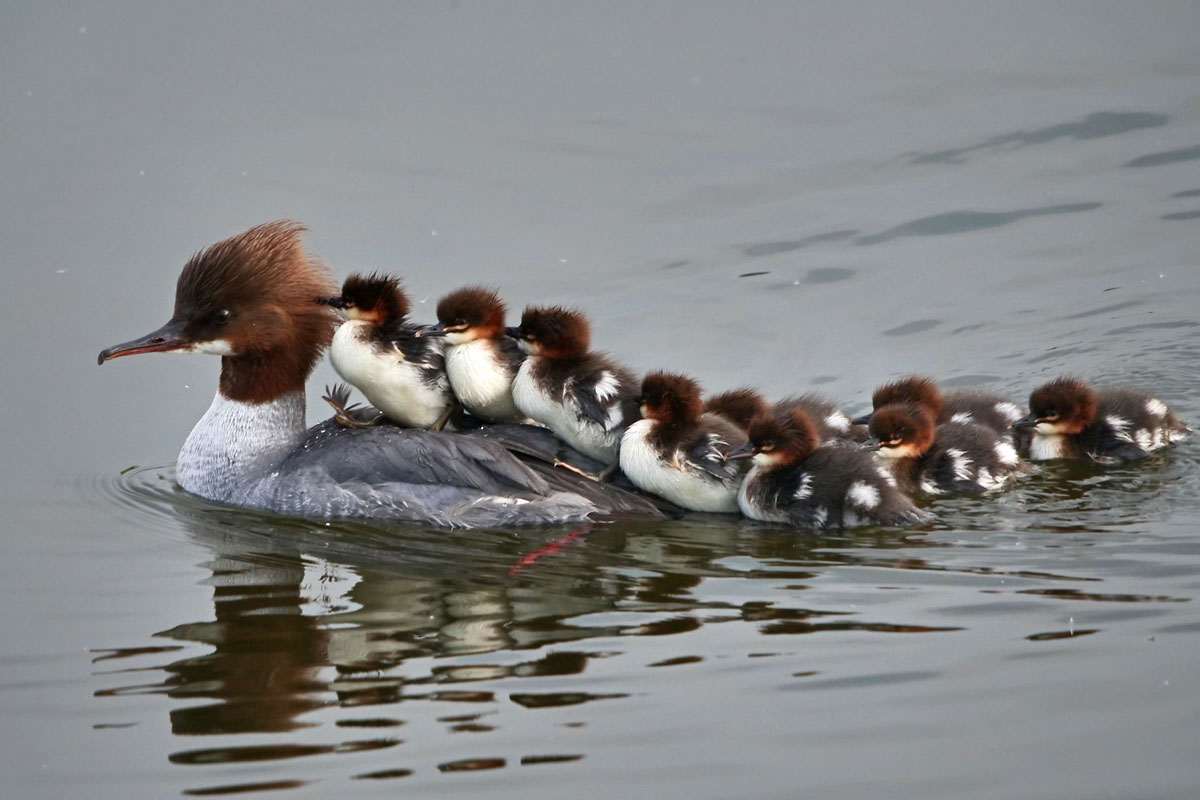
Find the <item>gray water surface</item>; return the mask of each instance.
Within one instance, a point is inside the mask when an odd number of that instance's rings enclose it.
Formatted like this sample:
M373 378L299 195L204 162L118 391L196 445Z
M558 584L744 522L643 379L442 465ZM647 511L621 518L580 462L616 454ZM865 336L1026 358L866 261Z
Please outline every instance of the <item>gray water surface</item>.
M576 304L593 318L596 342L636 368L693 372L712 390L753 383L774 396L816 388L862 411L874 384L913 370L1023 398L1037 382L1064 372L1153 389L1194 424L1200 420L1200 55L1196 4L921 4L794 6L657 3L582 8L548 5L0 4L0 209L8 379L0 383L5 557L0 558L0 766L6 798L154 798L184 794L467 797L1194 798L1200 779L1195 735L1200 725L1200 450L1195 442L1131 468L1049 467L1000 498L938 502L931 529L810 536L717 519L528 532L461 532L288 521L205 506L174 489L170 462L215 389L215 359L155 355L95 368L95 352L165 321L178 269L193 250L264 220L291 216L310 226L309 245L339 273L374 268L402 273L424 320L440 294L470 281L496 285L517 309L530 301ZM318 388L334 375L323 365L310 386L311 419L322 417Z

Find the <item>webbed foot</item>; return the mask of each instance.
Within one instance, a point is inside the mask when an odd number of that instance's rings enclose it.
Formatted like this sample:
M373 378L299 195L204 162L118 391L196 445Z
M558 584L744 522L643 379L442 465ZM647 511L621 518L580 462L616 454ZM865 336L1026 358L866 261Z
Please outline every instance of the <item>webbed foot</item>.
M325 393L322 397L333 409L335 423L341 427L359 429L372 427L380 423L384 417L383 413L378 413L373 417L365 416L360 403L349 403L351 388L345 384L339 383L331 387L326 386Z

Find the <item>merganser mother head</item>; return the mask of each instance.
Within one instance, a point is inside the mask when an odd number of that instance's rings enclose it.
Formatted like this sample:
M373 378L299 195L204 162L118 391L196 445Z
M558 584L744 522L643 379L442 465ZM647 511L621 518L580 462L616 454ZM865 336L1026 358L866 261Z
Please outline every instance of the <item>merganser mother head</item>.
M337 318L328 307L313 302L314 298L332 294L333 282L325 267L305 253L301 243L302 224L284 220L259 225L196 253L184 266L177 283L174 313L166 324L147 335L107 348L98 355L99 365L116 358L149 352L190 352L222 355L221 393L229 399L255 403L270 401L289 391L300 390L331 337Z

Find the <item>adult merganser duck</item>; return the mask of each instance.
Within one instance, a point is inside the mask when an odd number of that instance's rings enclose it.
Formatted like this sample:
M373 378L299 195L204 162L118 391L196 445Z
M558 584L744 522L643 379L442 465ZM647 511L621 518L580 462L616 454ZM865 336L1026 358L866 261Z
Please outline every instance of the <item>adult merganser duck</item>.
M927 377L913 375L882 385L873 392L872 405L874 410L893 404L913 403L926 407L936 424L951 422L982 424L1003 436L1011 436L1013 424L1022 417L1022 411L1017 405L998 395L978 390L962 390L943 394L935 382ZM854 424L869 424L872 414L867 414L853 420Z
M519 327L507 329L528 357L521 366L513 383L513 399L518 409L529 418L544 425L577 450L611 468L617 464L621 438L626 428L638 419L638 383L630 371L603 354L590 351L590 327L583 313L559 307L526 307Z
M446 372L441 339L418 335L422 327L408 321L410 302L398 279L391 276L374 273L369 275L352 274L344 281L340 296L320 299L325 304L344 311L348 319L335 331L329 351L330 361L340 376L356 388L389 419L401 426L442 430L454 409L454 398ZM357 424L342 412L337 418L345 424Z
M525 355L515 340L505 335L505 303L495 291L481 287L466 287L443 297L437 305L438 323L424 328L420 335L445 337L445 366L450 385L457 399L470 414L486 422L522 422L526 418L513 402L512 385Z
M1155 451L1186 439L1192 431L1168 409L1165 403L1149 394L1125 389L1096 390L1083 381L1062 376L1035 389L1029 399L1030 414L1016 424L1019 428L1033 431L1028 447L1028 458L1037 461L1060 459L1089 459L1105 463L1139 460Z
M816 392L789 396L772 405L768 404L764 396L755 389L744 387L711 395L705 402L705 411L725 417L744 430L748 429L750 422L757 416L770 413L785 414L798 408L804 411L815 426L821 442L853 439L851 420L833 401Z
M990 428L970 422L948 422L937 426L927 407L912 403L903 404L895 403L878 408L871 417L870 432L873 438L868 444L888 467L903 491L910 493L921 492L931 495L955 493L980 494L1001 488L1019 471L1020 461L1013 444Z
M898 488L888 472L875 463L870 453L860 448L835 445L820 445L817 430L808 415L802 409L793 409L790 413L762 415L751 421L748 444L731 454L729 458L753 458L753 466L742 482L738 495L738 504L743 514L752 519L811 529L841 528L859 525L903 525L928 521L930 515L917 508Z
M177 462L177 480L185 490L210 500L304 517L356 517L409 520L446 526L481 527L571 522L600 514L626 513L660 516L654 505L640 496L578 477L533 460L522 461L498 442L474 435L435 432L384 425L363 429L341 428L331 420L306 430L304 383L330 339L337 319L329 307L313 301L334 294L327 269L306 255L300 243L301 225L283 221L260 225L197 253L185 266L178 280L174 314L164 326L146 336L102 350L98 362L141 353L173 351L208 353L222 356L220 383L213 403L186 439Z
M664 498L685 509L704 512L738 513L737 494L745 468L745 462L727 460L728 454L746 442L745 432L720 415L704 413L699 384L686 376L656 371L646 376L642 382L640 400L642 419L627 427L621 443L619 463L623 474L638 488Z

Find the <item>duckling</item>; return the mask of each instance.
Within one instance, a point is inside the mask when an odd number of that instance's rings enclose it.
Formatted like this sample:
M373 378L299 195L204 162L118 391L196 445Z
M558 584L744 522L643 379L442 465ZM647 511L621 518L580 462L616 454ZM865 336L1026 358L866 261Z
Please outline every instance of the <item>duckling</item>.
M870 432L873 438L868 444L888 466L902 490L911 493L919 491L931 495L955 493L980 494L1001 488L1018 472L1020 463L1015 447L991 429L975 423L950 422L935 426L933 417L925 406L912 403L893 403L877 409L871 417Z
M1022 412L1017 405L998 395L976 390L963 390L943 394L935 382L928 377L911 375L883 385L876 389L872 398L872 404L875 411L885 406L897 403L916 403L926 408L937 424L952 422L981 424L1002 435L1010 435L1014 423L1022 417ZM867 414L853 420L854 424L869 424L872 414Z
M747 465L743 461L727 459L728 453L746 443L745 433L725 417L705 412L699 384L687 376L660 371L646 375L641 386L641 419L627 428L621 441L619 463L623 474L638 488L661 497L685 509L703 512L738 513L737 492Z
M481 287L465 287L447 295L439 301L437 308L438 323L421 330L420 335L443 336L445 344L445 369L453 392L466 411L484 421L493 423L522 422L527 418L517 408L513 400L512 385L525 356L516 341L505 335L505 303L495 291Z
M319 302L342 310L347 318L334 335L329 353L333 367L343 379L355 387L390 420L402 426L442 430L456 405L444 367L443 344L439 338L417 336L420 326L408 322L409 300L397 278L377 273L367 275L353 274L345 279L339 297L321 298ZM335 391L325 398L334 406L339 423L351 426L367 425L332 402L340 395Z
M1113 463L1143 459L1155 451L1185 440L1192 430L1171 412L1165 403L1151 395L1127 389L1096 390L1081 379L1061 377L1036 388L1029 397L1030 415L1017 422L1018 428L1032 431L1027 457L1035 461L1059 459L1089 459L1104 463Z
M743 514L752 519L812 529L842 528L858 525L903 525L927 522L931 517L899 490L889 472L875 463L870 453L862 449L840 446L820 446L817 429L807 413L797 408L784 415L760 415L751 422L747 444L730 455L730 459L753 458L753 466L744 478L738 493L738 504Z
M606 477L617 465L622 434L627 427L638 419L638 382L630 371L607 356L590 350L590 328L587 318L580 312L559 307L531 307L525 309L519 326L506 331L528 356L519 369L513 383L513 400L518 410L527 417L544 425L575 449L607 466L600 478Z
M787 397L770 406L762 394L753 388L744 387L711 395L705 402L705 411L723 416L744 430L748 429L751 420L760 414L785 413L796 408L804 410L816 426L822 443L837 439L852 439L851 420L834 402L817 393L806 393Z

